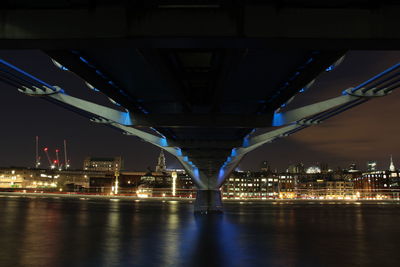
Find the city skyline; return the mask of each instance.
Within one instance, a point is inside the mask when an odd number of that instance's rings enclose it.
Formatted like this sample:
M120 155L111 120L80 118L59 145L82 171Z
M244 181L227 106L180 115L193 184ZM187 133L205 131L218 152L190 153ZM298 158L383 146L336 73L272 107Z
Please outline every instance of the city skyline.
M79 168L85 156L124 156L127 169L144 169L155 164L159 149L131 137L122 135L116 131L90 122L80 116L40 100L26 97L2 83L3 95L0 110L8 116L2 120L6 130L1 131L1 141L0 165L5 166L15 165L34 166L34 137L39 134L42 147L46 146L53 149L61 148L64 139L68 140L68 147L72 168ZM318 162L327 162L343 168L354 162L361 167L366 161L375 160L380 165L386 161L389 156L393 155L395 164L398 157L396 149L400 145L396 133L400 128L396 123L396 115L400 110L396 103L400 98L400 93L395 91L390 98L375 99L327 121L320 125L308 128L285 139L268 144L246 156L238 168L254 170L258 169L262 160L267 160L274 168L283 169L286 165L301 162L308 165ZM344 62L333 71L322 74L308 91L297 97L289 106L291 108L335 96L340 92L369 78L396 63L400 58L400 53L388 51L351 51L346 56ZM52 84L59 85L75 95L85 96L91 95L106 103L105 98L89 90L79 78L68 72L62 72L51 64L50 59L38 51L2 51L0 56L18 66ZM181 167L174 157L166 153L168 167L176 168Z

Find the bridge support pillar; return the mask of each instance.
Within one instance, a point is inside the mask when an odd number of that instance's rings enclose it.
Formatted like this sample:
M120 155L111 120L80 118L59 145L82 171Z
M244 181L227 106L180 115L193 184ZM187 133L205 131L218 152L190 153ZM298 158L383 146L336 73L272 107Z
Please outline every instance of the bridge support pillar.
M221 191L217 189L218 190L197 190L197 194L194 206L194 210L195 214L204 214L217 213L221 213L223 212L223 208L221 196Z

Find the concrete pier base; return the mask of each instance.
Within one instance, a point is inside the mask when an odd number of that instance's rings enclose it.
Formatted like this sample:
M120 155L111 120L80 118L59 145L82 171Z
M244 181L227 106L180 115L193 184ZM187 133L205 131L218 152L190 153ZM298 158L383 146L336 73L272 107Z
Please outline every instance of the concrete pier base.
M194 206L194 212L197 214L223 213L223 208L221 196L221 191L219 190L198 190Z

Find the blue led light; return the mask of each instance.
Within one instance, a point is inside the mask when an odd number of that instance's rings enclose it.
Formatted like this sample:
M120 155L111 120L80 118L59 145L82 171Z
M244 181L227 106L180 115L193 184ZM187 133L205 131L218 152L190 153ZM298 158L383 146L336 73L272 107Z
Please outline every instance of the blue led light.
M177 157L178 156L182 156L182 152L180 148L176 148Z
M107 78L101 71L97 70L96 69L96 74L97 74L102 77L102 78L107 79Z
M329 72L333 70L335 66L333 65L330 66L324 70L327 72Z
M199 179L199 171L197 167L194 167L193 172L194 175L196 179Z
M280 126L284 124L285 122L284 117L282 113L275 113L273 117L272 124L272 126Z
M0 58L0 63L1 63L9 67L18 72L23 74L41 84L46 86L50 88L52 88L54 87L45 82L24 71L9 63L1 59Z
M108 83L109 84L115 88L119 88L117 86L113 81L109 80Z
M400 67L400 63L398 63L389 68L377 75L364 82L357 86L352 89L352 93L353 92L368 84L377 79L398 68Z
M219 172L218 178L219 180L224 178L225 174L225 172L223 168L221 168Z
M160 141L160 145L164 147L167 147L168 146L168 142L166 138L161 138Z
M122 121L123 121L125 125L127 125L131 124L132 121L131 120L130 113L128 112L124 113L123 114Z
M244 147L248 147L249 145L249 141L248 137L245 137L243 141L242 147L243 146Z
M78 58L83 62L87 64L89 64L87 60L81 56Z

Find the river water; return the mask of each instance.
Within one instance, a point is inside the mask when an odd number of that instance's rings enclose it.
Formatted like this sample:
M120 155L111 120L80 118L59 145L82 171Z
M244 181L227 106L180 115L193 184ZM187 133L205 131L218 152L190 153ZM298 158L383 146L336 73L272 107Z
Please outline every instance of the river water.
M193 216L193 207L189 202L167 201L163 202L139 201L79 199L20 197L0 196L0 266L263 266L399 266L400 258L400 203L380 202L376 204L335 202L301 202L225 203L225 211L224 215L206 216Z

